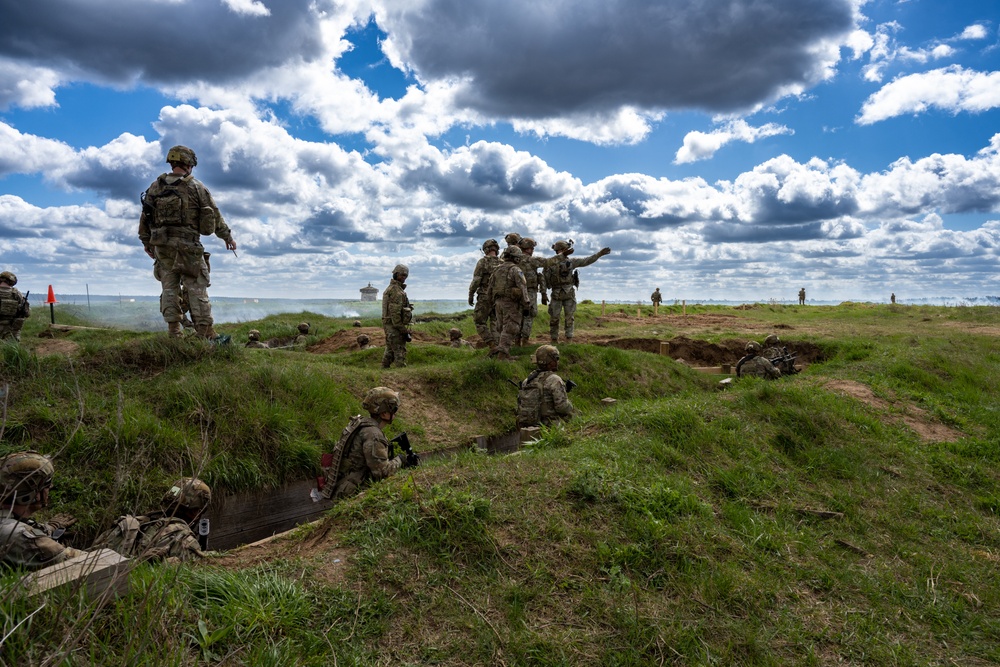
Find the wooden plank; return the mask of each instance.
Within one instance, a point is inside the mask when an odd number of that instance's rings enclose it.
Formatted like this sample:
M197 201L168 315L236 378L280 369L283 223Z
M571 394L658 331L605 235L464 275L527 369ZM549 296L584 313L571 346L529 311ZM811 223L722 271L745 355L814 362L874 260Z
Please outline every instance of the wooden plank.
M22 578L20 583L27 591L29 595L35 595L62 586L71 585L84 588L88 597L93 598L100 596L114 596L126 593L128 588L129 559L110 549L99 549L29 574Z
M291 529L301 524L317 519L333 506L333 502L325 499L314 503L310 497L310 491L316 487L316 480L303 480L281 488L262 493L244 493L224 497L210 506L207 516L210 520L211 532L208 539L208 548L215 550L229 549L242 544L259 540Z

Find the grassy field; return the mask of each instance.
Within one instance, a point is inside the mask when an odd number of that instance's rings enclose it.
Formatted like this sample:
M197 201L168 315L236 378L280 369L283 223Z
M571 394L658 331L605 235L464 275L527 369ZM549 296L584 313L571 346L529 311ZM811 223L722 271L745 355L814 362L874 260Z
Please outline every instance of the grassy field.
M0 665L983 665L1000 663L1000 521L1000 402L997 398L999 310L985 307L957 308L844 304L837 306L663 307L655 318L649 308L580 306L576 344L562 346L561 374L579 383L572 396L579 418L512 456L467 453L430 460L337 505L323 520L261 545L220 553L197 565L141 565L132 572L131 594L101 608L67 592L31 599L16 592L17 572L3 575L0 602ZM523 378L531 368L527 348L515 364L487 360L484 353L435 345L456 325L471 339L475 329L467 317L420 322L407 369L380 370L380 351L245 350L128 331L78 329L60 339L37 338L46 321L29 321L22 348L2 347L1 367L4 408L0 453L30 447L55 455L54 512L70 511L80 518L73 539L83 545L118 514L150 507L171 478L197 470L221 493L268 488L315 475L319 454L330 447L366 389L379 383L401 389L404 404L389 434L407 431L418 452L466 444L477 434L499 434L513 429L516 392L507 380ZM720 390L719 379L665 356L621 348L632 338L685 338L734 348L772 332L820 351L801 374L771 382L744 379ZM252 327L277 336L304 318L318 330L314 345L351 327L351 320L296 313L219 327L240 341ZM544 314L535 332L548 331Z

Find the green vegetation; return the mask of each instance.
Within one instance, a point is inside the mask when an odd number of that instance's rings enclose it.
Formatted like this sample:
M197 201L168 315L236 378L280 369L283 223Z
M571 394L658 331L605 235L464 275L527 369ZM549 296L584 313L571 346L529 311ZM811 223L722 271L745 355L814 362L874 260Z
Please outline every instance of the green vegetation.
M818 346L824 358L796 376L773 382L743 380L720 392L715 377L657 355L582 343L562 347L561 374L580 383L571 397L582 414L514 455L493 457L471 452L429 460L335 506L325 519L261 548L218 555L199 565L143 565L132 572L130 594L100 608L67 591L36 599L16 594L17 572L0 581L0 664L261 665L689 665L980 665L1000 663L1000 589L995 572L1000 556L1000 425L996 309L845 305L837 307L758 306L750 309L664 306L659 317L601 317L599 305L581 305L580 336L761 340L767 332ZM30 446L56 455L55 508L78 515L82 540L119 513L153 503L167 479L199 469L219 492L266 488L315 475L319 453L333 443L366 389L379 383L403 389L403 406L391 433L407 430L417 451L464 444L474 435L512 430L516 392L508 382L529 372L528 349L513 365L484 359L484 353L415 344L408 369L380 371L377 350L324 354L217 347L150 334L80 330L70 337L80 346L74 357L35 355L41 322L30 322L24 349L0 347L6 410L0 453ZM349 327L352 321L298 315L221 327L240 341L251 328L280 330L306 318L325 336ZM418 331L442 340L451 325L472 337L471 321L421 323ZM619 401L602 410L602 397Z

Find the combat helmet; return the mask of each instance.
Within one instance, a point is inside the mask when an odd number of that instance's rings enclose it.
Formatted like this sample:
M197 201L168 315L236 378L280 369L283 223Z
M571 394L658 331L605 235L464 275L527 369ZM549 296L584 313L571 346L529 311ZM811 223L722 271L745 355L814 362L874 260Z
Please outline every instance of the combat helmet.
M203 481L197 478L186 477L177 480L168 488L161 500L161 505L165 511L178 513L182 510L188 516L198 516L209 506L212 496L211 488Z
M762 348L760 344L755 341L749 341L744 348L747 353L757 353L761 352Z
M551 362L559 362L560 354L557 348L552 345L543 345L537 348L533 356L535 363L540 367L547 365Z
M451 328L449 331L449 336L451 340L456 340L461 338L461 330L457 328Z
M517 233L509 233L504 236L505 242L509 245L518 245L523 238Z
M356 328L360 328L362 325L361 321L359 320L355 320L352 326Z
M171 163L178 162L192 167L197 165L197 160L195 152L191 149L182 145L176 145L169 149L166 158L166 163Z
M16 285L17 281L16 275L9 271L0 272L0 280L8 283L12 287Z
M394 277L398 274L402 274L404 277L408 275L409 271L408 266L401 264L397 264L392 271L392 276Z
M779 344L779 337L775 334L770 334L765 338L764 343L765 347L775 346Z
M362 406L370 415L375 416L380 415L384 412L388 412L393 415L399 410L400 404L399 394L388 387L375 387L369 391L362 402Z
M259 340L261 334L259 330L253 329L248 332L248 339L254 341Z
M555 242L551 247L554 252L558 253L562 253L573 248L573 242L570 238L569 240L560 240Z
M308 334L311 325L307 322L303 322L297 325L297 329L300 333L304 334Z
M522 258L523 254L519 246L513 245L512 244L503 250L502 257L505 261L514 262L518 262Z
M537 244L533 238L529 237L524 237L519 241L518 246L523 250L534 249Z
M499 252L499 243L494 239L487 239L482 245L482 252L486 253L492 250L493 251Z
M38 494L43 490L51 487L54 469L50 460L38 452L29 450L9 454L0 459L0 499L7 508L12 504L29 505L38 501Z
M365 334L359 334L356 339L359 346L363 345L367 345L370 341L370 337Z

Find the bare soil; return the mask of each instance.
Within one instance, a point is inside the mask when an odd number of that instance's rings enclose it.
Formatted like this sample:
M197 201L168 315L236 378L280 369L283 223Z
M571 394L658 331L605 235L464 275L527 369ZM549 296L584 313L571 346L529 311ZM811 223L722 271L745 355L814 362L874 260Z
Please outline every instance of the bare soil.
M902 401L894 397L890 401L880 398L866 385L854 381L838 379L825 382L823 386L830 390L855 398L865 404L878 410L884 414L886 420L901 422L916 433L924 442L953 442L963 437L963 433L931 419L926 411L908 402Z

